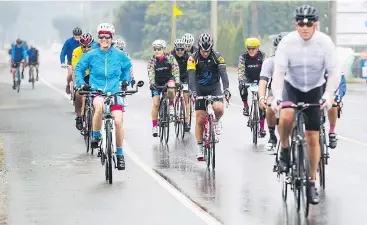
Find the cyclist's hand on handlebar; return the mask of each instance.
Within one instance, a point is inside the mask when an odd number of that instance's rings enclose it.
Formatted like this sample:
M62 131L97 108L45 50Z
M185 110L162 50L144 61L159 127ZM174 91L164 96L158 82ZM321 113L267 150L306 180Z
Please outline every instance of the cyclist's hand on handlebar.
M260 98L259 102L260 104L260 108L264 110L266 107L266 103L267 105L266 101L267 102L265 98Z
M127 89L128 83L127 81L123 81L121 85L121 89L124 90L126 90Z
M152 83L150 85L150 90L153 90L151 91L156 90L156 84Z
M321 109L326 110L328 110L332 108L332 103L331 101L324 98L320 100Z
M136 82L134 78L132 78L131 83L131 88L133 88Z
M224 95L227 102L229 102L230 97L231 99L231 94L229 90L227 89L225 90L224 91Z
M86 85L83 85L77 90L82 91L90 91L91 90L90 86Z

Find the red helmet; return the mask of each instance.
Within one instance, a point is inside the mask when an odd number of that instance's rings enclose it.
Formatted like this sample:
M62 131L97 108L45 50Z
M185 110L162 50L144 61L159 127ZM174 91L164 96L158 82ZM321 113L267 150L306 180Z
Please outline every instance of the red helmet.
M83 34L82 34L79 41L81 46L85 47L90 46L91 46L91 45L94 40L91 34L87 33Z

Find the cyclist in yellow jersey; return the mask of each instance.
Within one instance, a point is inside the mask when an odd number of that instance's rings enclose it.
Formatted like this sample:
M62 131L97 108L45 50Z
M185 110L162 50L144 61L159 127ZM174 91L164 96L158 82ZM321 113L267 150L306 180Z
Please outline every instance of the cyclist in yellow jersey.
M80 42L80 46L75 49L74 50L72 54L72 62L73 72L74 70L82 55L82 54L87 52L91 50L92 48L93 41L94 41L92 36L88 33L84 34L81 35L79 42ZM83 121L82 116L84 108L84 103L83 96L80 95L76 93L75 98L76 126L77 129L81 131L83 128ZM85 73L85 75L84 79L87 85L89 84L89 69L87 69ZM74 73L73 74L73 80L75 80Z

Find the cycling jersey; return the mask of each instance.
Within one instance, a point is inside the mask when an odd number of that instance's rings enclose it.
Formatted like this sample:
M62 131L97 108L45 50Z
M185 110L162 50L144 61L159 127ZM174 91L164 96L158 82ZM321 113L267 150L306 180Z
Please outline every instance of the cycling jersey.
M130 83L130 74L131 62L127 56L123 53L115 48L110 48L106 51L99 48L97 48L83 54L82 55L79 61L76 65L74 72L76 80L76 86L79 87L86 84L84 78L85 72L88 68L90 69L89 80L90 85L93 90L100 90L104 92L104 93L109 92L113 94L121 90L120 82L126 82Z
M340 80L340 74L338 66L337 55L336 48L330 37L325 34L318 31L315 31L311 39L306 41L302 39L297 31L293 31L284 36L277 49L277 53L275 57L275 64L272 88L274 96L279 100L282 100L282 96L284 81L285 80L293 87L305 93L318 87L322 86L325 82L324 74L326 69L329 71L329 79L326 92L323 97L324 98L330 99L334 96L334 92L338 87Z
M83 54L83 51L81 47L80 46L76 48L75 48L72 54L72 59L71 64L74 69L75 69L76 66L80 59ZM85 76L88 76L89 74L89 70L88 68L85 72Z
M173 55L165 53L165 56L161 59L163 60L159 60L154 56L149 60L148 65L147 67L148 71L149 82L160 86L165 84L167 83L169 79L173 79L178 83L180 82L179 69L178 63Z
M38 63L38 60L39 52L36 48L32 48L27 51L27 52L29 63L34 64L34 63Z
M189 90L196 90L196 83L202 86L214 85L220 82L220 78L222 79L223 87L226 90L229 86L228 76L226 70L226 65L223 57L217 52L211 51L207 58L202 57L199 52L195 52L194 55L190 56L188 60L187 66L187 70L189 74L189 77L193 76L194 80L190 78L189 79L190 86Z
M241 81L244 79L250 80L251 81L258 80L260 79L260 75L261 69L263 62L266 57L264 52L258 51L255 56L251 57L248 52L243 53L239 58L238 69L238 80Z
M12 49L11 56L11 60L15 62L20 62L24 59L25 60L27 60L27 53L24 45L22 45L19 47L16 45L14 45Z
M268 82L267 84L267 88L269 88L270 90L272 78L274 70L274 56L271 57L266 59L263 63L260 74L260 80L264 80Z
M187 61L189 57L188 53L186 51L183 56L179 56L175 53L173 53L173 55L175 58L179 66L180 76L180 81L186 83L187 83L188 79L187 70Z
M60 54L60 63L63 64L65 63L65 56L67 56L68 63L72 64L71 63L72 59L72 53L74 49L80 46L79 41L75 40L74 37L70 37L72 38L67 39L64 44Z

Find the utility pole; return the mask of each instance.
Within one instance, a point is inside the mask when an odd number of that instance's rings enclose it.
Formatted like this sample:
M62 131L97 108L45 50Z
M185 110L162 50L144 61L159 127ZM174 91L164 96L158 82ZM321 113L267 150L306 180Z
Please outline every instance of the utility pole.
M217 43L217 0L212 0L211 3L211 30L212 36L214 40L214 45L216 49Z
M328 1L329 20L328 28L329 34L334 43L337 44L336 32L336 23L337 5L336 7L337 3L338 2L331 0Z

